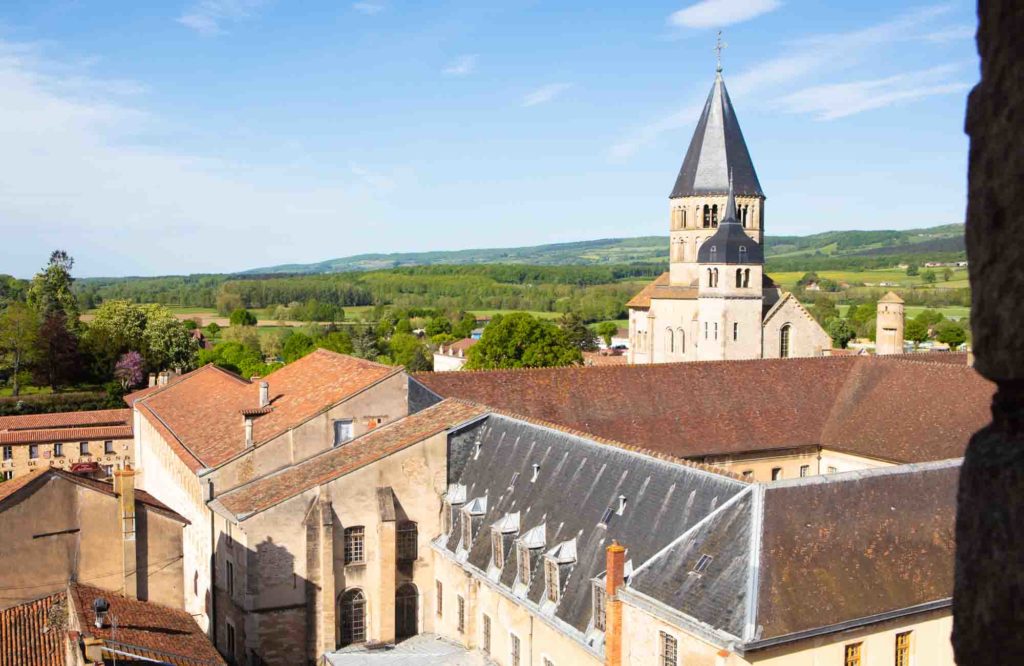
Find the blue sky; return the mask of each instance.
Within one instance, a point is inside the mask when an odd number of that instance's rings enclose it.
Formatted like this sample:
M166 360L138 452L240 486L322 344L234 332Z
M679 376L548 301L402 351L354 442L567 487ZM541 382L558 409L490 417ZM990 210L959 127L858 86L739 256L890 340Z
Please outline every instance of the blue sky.
M281 263L308 262L359 253L491 247L668 233L667 198L713 76L715 31L724 30L724 74L767 198L768 234L806 234L835 229L915 228L964 219L967 141L962 130L966 94L978 77L972 3L908 4L878 1L720 0L661 2L461 2L226 0L135 2L8 0L0 10L0 272L29 277L56 246L74 254L79 276L223 272Z

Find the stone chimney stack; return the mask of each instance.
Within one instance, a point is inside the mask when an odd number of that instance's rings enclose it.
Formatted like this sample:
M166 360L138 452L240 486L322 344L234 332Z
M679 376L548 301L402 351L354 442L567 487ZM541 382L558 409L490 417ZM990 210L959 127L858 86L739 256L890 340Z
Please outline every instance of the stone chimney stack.
M114 490L117 495L118 505L118 516L122 536L121 540L122 550L123 594L137 599L138 583L136 549L135 483L135 471L129 465L122 469L115 469L114 474Z
M250 416L244 416L245 440L245 444L246 448L252 447L254 439L253 436L253 418Z
M259 407L263 408L268 406L270 401L269 398L269 383L265 380L259 382Z
M157 385L157 378L156 373L149 373L148 378L148 387L152 388Z
M622 666L622 602L617 599L617 590L624 584L625 548L615 540L606 548L606 597L605 660L606 666Z

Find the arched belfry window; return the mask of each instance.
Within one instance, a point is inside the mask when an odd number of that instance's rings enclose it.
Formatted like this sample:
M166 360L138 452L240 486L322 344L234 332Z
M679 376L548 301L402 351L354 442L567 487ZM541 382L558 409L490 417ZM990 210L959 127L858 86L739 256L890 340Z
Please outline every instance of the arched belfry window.
M674 334L672 328L667 328L666 330L665 349L667 353L672 354L675 352L674 341Z
M711 268L707 269L708 278L707 285L709 287L713 287L713 273Z
M685 333L682 327L677 329L677 350L680 355L685 354L686 350L685 343Z
M711 228L711 214L709 205L705 204L703 210L703 228Z
M714 228L718 226L718 208L717 204L712 206L711 213L711 226Z
M718 286L719 278L719 272L717 268L713 269L713 286L716 287Z
M743 269L738 268L736 271L736 285L735 283L736 288L741 288L743 285Z
M748 269L744 269L743 287L745 288L749 287L750 271L749 267Z
M687 222L687 217L686 210L684 207L681 211L682 221L681 219L682 225L685 229Z
M780 329L780 358L788 358L790 354L790 347L791 325L787 324Z

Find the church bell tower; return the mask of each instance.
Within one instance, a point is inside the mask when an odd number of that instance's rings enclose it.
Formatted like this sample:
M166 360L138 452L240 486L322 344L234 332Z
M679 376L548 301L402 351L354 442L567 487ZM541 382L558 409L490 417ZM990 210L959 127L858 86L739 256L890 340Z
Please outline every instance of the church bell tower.
M764 202L765 198L723 79L720 55L723 46L719 37L717 48L719 56L715 79L670 196L670 280L672 285L687 286L699 284L698 249L714 233L725 216L731 174L735 191L735 217L743 231L759 244L763 243Z

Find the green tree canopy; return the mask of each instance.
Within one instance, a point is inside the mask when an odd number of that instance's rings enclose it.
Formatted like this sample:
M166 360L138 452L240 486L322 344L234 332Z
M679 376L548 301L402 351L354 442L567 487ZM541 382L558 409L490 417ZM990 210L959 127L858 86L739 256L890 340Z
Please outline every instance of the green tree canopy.
M116 359L128 351L140 351L149 369L179 368L185 371L194 367L197 359L198 345L185 328L166 307L154 304L137 305L125 300L112 300L101 303L87 329L87 336L89 347L107 374L112 371Z
M257 326L257 317L249 311L243 308L238 308L231 312L229 319L231 326Z
M290 363L301 358L310 353L316 348L313 339L308 335L301 332L295 331L288 335L285 339L282 351L282 355L285 363Z
M24 303L12 302L0 313L0 364L10 369L13 396L19 396L21 378L27 368L36 357L39 328L39 318L34 309Z
M944 315L939 311L931 309L924 309L914 319L915 321L919 321L927 327L931 327L934 326L945 319Z
M956 349L967 340L967 334L964 328L958 322L950 321L945 321L936 326L936 339L940 342L949 345L950 349Z
M582 355L579 349L573 345L564 332L552 322L544 321L526 313L515 313L507 315L496 315L484 330L481 341L469 349L466 369L479 369L562 366L582 363Z
M424 328L426 335L432 337L437 335L450 333L452 329L452 323L445 317L439 316L429 318Z
M920 320L915 318L906 322L904 334L904 338L915 343L915 347L928 339L928 326Z
M613 336L618 332L618 326L613 322L607 321L597 324L596 329L597 335L601 337L605 343L606 347L611 347Z
M266 364L263 360L261 353L257 350L237 342L227 341L217 345L212 349L204 349L199 352L199 363L204 364L211 363L247 378L255 376L266 376L278 368L281 364Z
M34 276L28 292L28 299L44 319L59 311L63 313L70 327L76 328L78 324L79 306L77 298L73 291L73 279L70 273L74 263L73 258L63 250L57 250L52 253L46 266Z
M408 333L396 332L388 342L389 359L392 364L404 366L410 372L432 370L432 358L423 342L414 335Z
M827 327L827 331L832 339L832 343L835 348L846 349L849 342L856 337L855 330L846 320L836 317L829 320Z
M597 336L594 331L585 324L581 315L575 312L567 312L558 320L558 325L564 333L570 344L581 351L595 351L598 347L597 340Z

